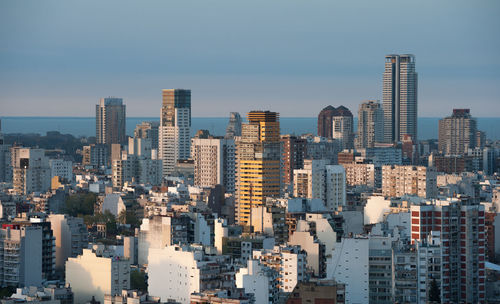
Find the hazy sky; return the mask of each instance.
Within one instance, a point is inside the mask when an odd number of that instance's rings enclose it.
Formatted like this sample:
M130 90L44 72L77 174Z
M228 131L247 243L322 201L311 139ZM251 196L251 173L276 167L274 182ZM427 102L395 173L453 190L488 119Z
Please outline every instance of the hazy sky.
M500 1L463 0L437 1L374 1L255 0L249 1L230 0L92 1L35 1L0 0L0 116L93 116L98 98L110 96L124 97L128 116L159 116L162 88L192 88L192 116L227 116L229 111L247 112L252 109L268 109L280 112L282 116L316 116L325 105L345 105L355 113L360 102L366 99L381 99L384 56L390 53L411 53L416 55L416 68L419 75L419 116L444 116L450 114L453 107L470 107L474 116L500 116Z

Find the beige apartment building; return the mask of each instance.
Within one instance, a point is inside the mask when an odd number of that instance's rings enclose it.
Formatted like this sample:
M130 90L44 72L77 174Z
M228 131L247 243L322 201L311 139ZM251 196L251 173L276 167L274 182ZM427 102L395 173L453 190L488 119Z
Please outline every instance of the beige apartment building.
M194 162L194 186L211 188L218 184L223 185L227 192L234 192L235 184L235 147L233 139L213 138L193 138L191 145L191 157Z
M105 294L116 295L122 293L122 290L130 289L130 261L122 257L109 257L99 256L91 249L84 249L83 254L75 258L69 258L66 264L66 283L70 285L74 294L74 303L88 303L94 295L96 301L103 303Z
M382 167L382 194L387 197L400 197L404 195L414 195L426 198L435 198L437 195L437 175L435 167L414 166L392 165L387 165Z
M341 165L344 167L346 176L346 184L349 186L366 185L369 187L375 187L375 164L364 164L351 163Z

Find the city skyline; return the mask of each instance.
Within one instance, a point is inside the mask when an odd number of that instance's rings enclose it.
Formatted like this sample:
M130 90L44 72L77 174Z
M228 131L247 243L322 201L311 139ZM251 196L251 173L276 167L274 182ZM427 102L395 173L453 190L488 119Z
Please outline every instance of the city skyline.
M419 117L441 117L447 115L449 108L464 108L474 101L476 117L499 117L500 109L494 107L500 95L497 52L500 40L492 31L500 26L498 15L500 4L490 1L481 5L463 1L437 3L428 1L396 7L391 0L381 3L346 4L318 1L316 5L301 3L266 3L266 10L261 10L258 5L239 4L223 1L195 6L184 3L158 3L150 5L116 2L99 3L99 9L94 10L92 5L62 4L47 1L43 4L32 2L31 11L10 1L0 4L0 35L6 43L0 51L0 107L4 116L92 116L92 110L85 106L103 96L116 95L125 98L132 116L156 116L160 88L188 87L193 91L197 104L192 113L193 117L220 117L231 111L245 113L253 109L267 109L280 112L282 117L313 117L319 109L329 104L356 108L360 101L369 99L382 100L383 56L393 53L411 53L416 55L419 74ZM176 26L186 12L190 12L189 24L178 31ZM175 17L162 18L166 10L177 13ZM378 18L388 15L392 18Z
M162 303L183 304L414 303L500 303L500 56L500 38L494 28L500 28L500 2L455 0L406 2L395 0L341 2L326 0L304 1L284 0L243 2L228 0L202 1L62 1L0 1L0 203L0 304L143 304Z

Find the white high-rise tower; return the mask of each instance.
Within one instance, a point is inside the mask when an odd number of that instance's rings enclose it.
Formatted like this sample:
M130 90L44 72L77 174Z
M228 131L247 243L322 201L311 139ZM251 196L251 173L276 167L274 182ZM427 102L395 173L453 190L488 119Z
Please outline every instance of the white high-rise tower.
M191 91L182 89L163 89L162 94L163 100L161 114L161 119L159 131L159 157L163 162L163 176L170 174L173 170L178 160L183 159L188 159L190 156L190 138L191 116Z
M413 141L417 141L417 74L415 71L415 56L407 54L401 55L390 54L385 57L385 70L383 78L383 99L384 121L384 141L389 143L402 141L404 135L410 135Z

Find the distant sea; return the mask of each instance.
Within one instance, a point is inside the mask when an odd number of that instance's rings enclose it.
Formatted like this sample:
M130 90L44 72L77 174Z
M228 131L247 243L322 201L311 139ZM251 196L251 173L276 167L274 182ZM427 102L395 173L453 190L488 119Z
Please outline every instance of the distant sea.
M47 131L58 131L63 134L70 134L76 137L87 136L95 136L95 117L0 117L1 122L2 133L37 133L44 136ZM316 134L317 130L317 117L280 117L281 133L299 135L305 133L311 133ZM192 124L191 133L192 137L198 129L204 129L209 130L212 135L224 135L229 118L227 117L192 117ZM441 118L427 117L422 117L418 119L418 131L419 139L438 139L438 120ZM485 131L488 139L496 140L500 140L500 118L482 118L477 118L479 130ZM132 136L136 125L144 121L159 121L159 117L128 117L126 123L127 134ZM358 119L354 118L355 127Z

